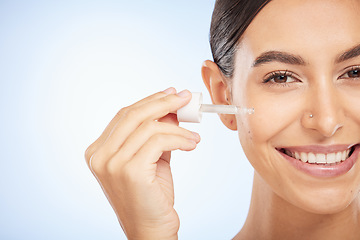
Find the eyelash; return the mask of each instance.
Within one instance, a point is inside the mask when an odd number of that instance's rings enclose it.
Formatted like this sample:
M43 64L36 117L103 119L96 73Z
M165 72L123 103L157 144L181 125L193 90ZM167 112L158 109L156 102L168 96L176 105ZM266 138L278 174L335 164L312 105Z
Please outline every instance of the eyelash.
M293 73L286 70L284 71L275 71L268 74L263 81L264 84L269 84L282 87L289 87L291 82L297 82L297 81L278 83L277 83L273 80L278 77L283 77L294 78L293 75ZM347 71L338 78L340 79L345 79L356 80L360 79L360 70L360 66L353 66L344 70ZM343 76L348 74L351 72L358 72L359 76L359 77L353 77L347 76L349 77L343 77Z
M268 84L274 85L278 86L287 87L291 84L286 82L282 83L277 83L273 81L275 78L280 77L286 77L291 78L293 77L293 73L292 73L287 70L283 71L278 71L272 72L267 75L263 81L263 83Z
M354 71L358 72L359 76L360 74L360 66L353 66L347 69L344 70L347 71L338 78L341 79L345 79L356 80L360 79L360 75L359 77L349 77L351 76L344 78L343 76L350 73L351 72L356 72Z

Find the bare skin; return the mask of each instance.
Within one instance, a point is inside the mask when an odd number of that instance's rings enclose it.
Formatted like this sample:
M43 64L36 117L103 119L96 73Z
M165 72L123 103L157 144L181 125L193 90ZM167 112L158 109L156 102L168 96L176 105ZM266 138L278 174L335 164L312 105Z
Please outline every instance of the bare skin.
M172 177L170 167L170 152L177 149L187 151L194 150L200 139L199 135L179 127L176 116L172 113L190 101L191 95L187 90L175 95L176 91L173 87L162 92L157 93L119 111L99 138L87 149L85 158L91 170L97 179L114 210L125 233L129 239L177 239L177 234L180 222L177 214L173 207L174 203L174 193Z
M304 146L321 147L328 149L335 145L359 144L360 140L360 71L351 72L355 68L359 68L360 58L357 48L360 43L360 32L355 30L360 24L360 1L331 1L273 0L255 18L243 36L237 52L234 77L230 80L222 78L215 64L209 61L205 63L204 80L215 103L224 103L228 99L229 104L251 106L255 108L256 115L242 117L222 116L223 123L231 129L238 129L239 138L245 153L255 170L253 190L250 210L245 224L235 239L360 239L360 207L359 202L360 180L360 165L358 159L350 170L338 176L326 177L314 176L298 170L279 154L277 149L287 147L299 148ZM253 66L260 55L272 51L288 53L303 61L283 62L274 59ZM264 82L268 75L275 72L281 75ZM346 59L340 58L350 52L352 57Z
M236 53L235 71L233 79L225 79L215 63L206 60L202 68L202 76L213 102L217 104L232 104L256 108L254 116L220 115L222 121L230 130L237 130L241 144L248 159L255 170L251 204L246 223L234 239L331 239L360 239L360 167L359 158L347 172L332 176L316 176L297 169L278 152L280 148L297 148L308 146L328 150L337 145L360 144L360 72L360 46L360 30L360 0L273 0L257 15L244 34ZM86 151L87 163L102 187L118 218L121 225L129 239L176 239L180 223L174 207L174 192L170 166L170 152L177 149L188 151L194 150L200 139L199 135L179 127L174 113L191 99L188 90L177 95L175 89L171 88L165 91L157 93L119 111L100 137ZM303 60L291 63L275 60L254 64L259 57L270 50L289 54ZM350 58L341 58L350 52Z

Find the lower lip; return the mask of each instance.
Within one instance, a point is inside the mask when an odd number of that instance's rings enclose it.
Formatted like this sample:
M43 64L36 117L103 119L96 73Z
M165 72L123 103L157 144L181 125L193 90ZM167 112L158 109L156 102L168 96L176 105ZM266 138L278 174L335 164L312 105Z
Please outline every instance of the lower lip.
M291 163L294 167L303 172L310 175L317 177L334 177L342 175L346 173L353 167L357 160L359 155L360 149L360 145L356 145L354 151L350 157L344 161L335 165L329 166L324 165L320 164L315 164L305 163L300 160L291 157L282 152L278 151L283 157Z

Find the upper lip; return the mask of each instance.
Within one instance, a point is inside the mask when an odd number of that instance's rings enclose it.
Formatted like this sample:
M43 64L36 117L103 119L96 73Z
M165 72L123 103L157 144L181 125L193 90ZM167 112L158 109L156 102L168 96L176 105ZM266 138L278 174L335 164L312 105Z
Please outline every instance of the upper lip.
M328 146L320 145L315 145L297 146L293 146L276 148L279 150L284 149L293 152L303 152L307 153L311 152L315 154L320 153L324 154L338 152L344 151L349 149L356 145L357 144L339 144L337 145L326 145Z

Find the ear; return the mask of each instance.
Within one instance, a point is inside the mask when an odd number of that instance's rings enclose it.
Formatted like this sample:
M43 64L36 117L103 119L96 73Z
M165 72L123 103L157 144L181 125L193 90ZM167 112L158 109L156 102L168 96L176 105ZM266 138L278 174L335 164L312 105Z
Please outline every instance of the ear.
M207 59L203 64L201 72L202 72L202 77L205 85L211 97L212 103L220 105L230 105L231 101L230 88L229 88L225 78L222 73L217 64ZM231 130L237 130L236 120L235 115L219 114L221 120L225 126Z

